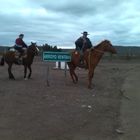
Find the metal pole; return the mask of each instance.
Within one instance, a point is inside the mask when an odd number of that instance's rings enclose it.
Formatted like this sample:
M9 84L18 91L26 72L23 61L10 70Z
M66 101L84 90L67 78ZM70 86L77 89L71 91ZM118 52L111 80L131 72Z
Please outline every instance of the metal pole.
M46 80L47 84L47 86L50 86L49 81L49 71L50 67L49 69L49 64L47 64L46 77L47 82Z
M65 78L66 78L67 66L67 62L65 62L65 71L64 69L65 73Z

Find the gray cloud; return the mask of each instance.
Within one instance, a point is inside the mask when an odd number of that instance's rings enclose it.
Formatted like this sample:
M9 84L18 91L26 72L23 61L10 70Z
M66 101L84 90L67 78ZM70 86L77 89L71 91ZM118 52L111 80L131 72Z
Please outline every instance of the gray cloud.
M130 1L126 0L115 0L117 1L111 0L106 1L104 0L90 0L86 1L76 0L70 0L72 1L64 0L55 1L49 0L42 0L38 1L30 0L14 1L14 3L10 2L12 6L13 11L6 11L9 7L9 5L6 5L6 1L9 2L9 0L5 0L5 6L0 6L0 20L1 18L0 26L2 27L0 30L0 45L10 45L14 44L15 39L21 32L25 34L25 41L28 43L33 40L37 41L39 44L48 43L54 45L63 46L67 47L68 46L74 47L74 43L75 39L79 37L82 31L86 30L90 33L89 37L94 44L98 43L103 39L109 39L114 44L118 44L127 45L131 44L138 45L140 44L138 37L140 28L139 21L140 23L140 13L138 10L140 2L137 0Z

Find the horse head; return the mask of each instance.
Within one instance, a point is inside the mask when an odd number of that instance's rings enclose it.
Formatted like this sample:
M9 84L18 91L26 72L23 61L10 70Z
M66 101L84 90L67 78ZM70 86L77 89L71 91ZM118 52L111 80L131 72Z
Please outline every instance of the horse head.
M31 42L31 44L28 48L28 52L29 52L35 55L38 55L39 51L38 47L37 47L36 43Z
M104 48L105 53L106 52L110 52L114 54L118 53L117 52L115 48L114 48L112 44L109 40L105 40L101 42L101 43Z

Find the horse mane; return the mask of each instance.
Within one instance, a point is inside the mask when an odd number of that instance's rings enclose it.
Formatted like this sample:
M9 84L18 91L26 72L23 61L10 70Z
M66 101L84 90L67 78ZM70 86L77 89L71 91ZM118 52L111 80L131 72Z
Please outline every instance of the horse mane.
M91 50L91 51L95 51L93 50L98 49L102 42L98 44L97 45L92 47Z
M100 42L100 43L95 46L93 46L95 47L91 49L95 50L93 49L98 49L101 45L102 44L106 42L111 42L108 40L104 40Z

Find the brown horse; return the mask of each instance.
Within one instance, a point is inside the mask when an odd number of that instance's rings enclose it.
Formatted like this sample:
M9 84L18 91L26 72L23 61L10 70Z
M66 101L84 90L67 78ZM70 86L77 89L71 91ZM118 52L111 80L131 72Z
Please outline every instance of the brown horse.
M102 57L105 51L106 52L110 52L114 54L117 53L116 49L112 46L111 42L107 40L104 40L93 48L92 48L89 50L85 51L83 55L85 63L87 64L88 72L88 88L91 88L92 80L92 79L94 75L94 71L97 65ZM76 51L72 52L72 58L71 62L68 62L69 69L71 77L74 83L77 83L78 82L78 78L75 72L76 67L80 66L79 65L80 57L80 53Z
M38 54L39 49L37 48L36 43L32 43L31 41L31 45L27 48L27 55L24 59L23 57L23 63L22 63L24 66L24 77L26 80L27 68L29 69L29 73L27 78L29 79L31 77L32 71L31 65L33 62L34 56ZM6 52L1 59L0 65L4 65L4 63L5 61L8 65L8 69L9 79L11 79L15 80L15 78L12 72L11 73L12 66L13 64L17 64L17 58L15 57L16 55L16 51L10 51L10 50Z

